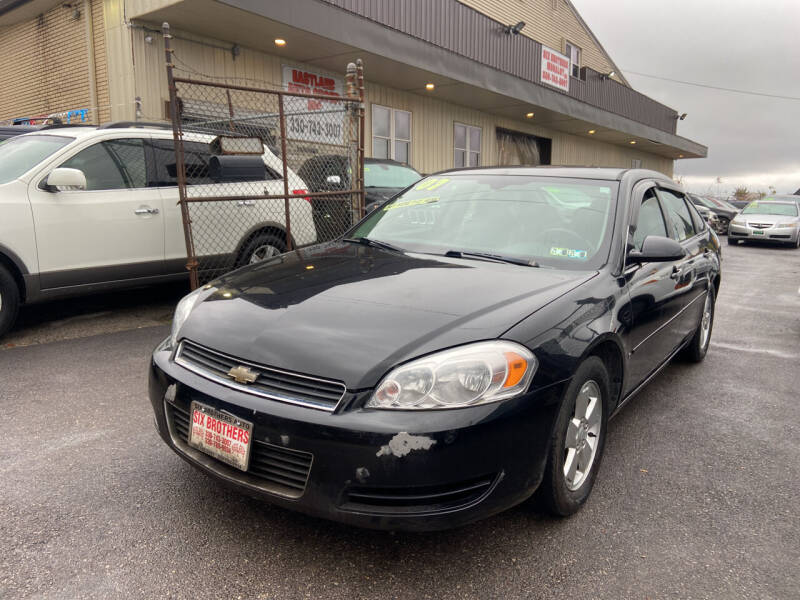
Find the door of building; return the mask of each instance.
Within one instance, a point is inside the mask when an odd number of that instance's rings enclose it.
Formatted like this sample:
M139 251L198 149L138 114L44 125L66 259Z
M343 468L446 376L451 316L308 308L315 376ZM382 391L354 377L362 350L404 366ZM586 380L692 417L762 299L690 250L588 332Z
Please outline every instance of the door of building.
M498 165L551 165L551 147L552 143L550 139L514 131L497 128L496 132L498 149Z

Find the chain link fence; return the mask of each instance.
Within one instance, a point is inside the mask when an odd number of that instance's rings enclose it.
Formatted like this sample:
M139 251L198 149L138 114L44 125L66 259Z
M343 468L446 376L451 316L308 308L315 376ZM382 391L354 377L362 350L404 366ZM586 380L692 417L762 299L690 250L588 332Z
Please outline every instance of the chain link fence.
M364 214L363 159L364 112L363 99L363 71L361 65L348 64L346 96L314 95L233 85L174 76L168 30L165 25L166 52L174 143L155 143L157 169L163 169L164 179L177 178L193 288L231 269L268 258L292 249L338 238Z

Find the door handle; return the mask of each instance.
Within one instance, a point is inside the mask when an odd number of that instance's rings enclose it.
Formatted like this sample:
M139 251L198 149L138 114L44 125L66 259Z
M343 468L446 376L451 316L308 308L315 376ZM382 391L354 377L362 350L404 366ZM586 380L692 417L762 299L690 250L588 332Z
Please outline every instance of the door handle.
M237 206L252 206L255 204L255 200L241 200L237 201Z
M147 207L149 208L139 208L134 210L134 214L139 215L143 215L148 214L155 215L159 214L159 209L157 208L151 208Z

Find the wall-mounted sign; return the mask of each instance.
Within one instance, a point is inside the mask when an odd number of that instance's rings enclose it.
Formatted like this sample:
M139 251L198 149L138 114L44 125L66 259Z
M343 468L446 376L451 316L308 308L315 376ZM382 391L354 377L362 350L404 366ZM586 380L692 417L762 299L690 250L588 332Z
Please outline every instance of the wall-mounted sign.
M565 92L569 91L570 58L554 50L543 45L541 52L541 71L540 78L541 82L561 90Z
M285 105L287 138L333 144L344 144L345 103L285 96ZM284 90L297 93L331 96L337 98L343 97L344 81L340 78L282 64L282 81Z

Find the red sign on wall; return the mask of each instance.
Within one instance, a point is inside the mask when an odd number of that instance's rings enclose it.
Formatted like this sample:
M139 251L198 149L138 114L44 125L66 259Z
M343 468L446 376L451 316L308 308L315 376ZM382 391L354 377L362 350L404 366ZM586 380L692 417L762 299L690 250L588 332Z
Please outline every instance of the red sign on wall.
M541 82L561 90L565 92L569 91L570 58L543 45L541 52L541 71L540 78Z

